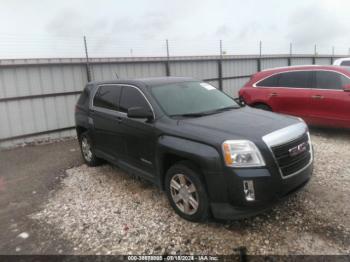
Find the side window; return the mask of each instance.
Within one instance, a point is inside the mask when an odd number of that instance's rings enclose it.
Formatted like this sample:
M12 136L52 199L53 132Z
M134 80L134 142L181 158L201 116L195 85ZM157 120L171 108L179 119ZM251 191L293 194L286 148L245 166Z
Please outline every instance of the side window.
M341 74L342 82L342 88L346 85L350 85L350 79L349 78L342 75Z
M124 86L123 88L122 95L120 103L120 111L127 113L127 112L130 107L138 107L149 108L149 106L146 100L142 94L141 95L140 91L135 88L128 86Z
M121 86L111 85L109 86L100 86L94 98L93 102L94 106L112 110L118 110L118 104L120 96L121 90Z
M350 66L350 61L343 61L341 64L341 66Z
M303 88L311 88L310 83L312 72L302 71L297 71L293 72L289 72L280 74L280 77L278 82L278 86L281 87Z
M319 89L342 89L342 87L346 84L347 80L347 78L340 74L335 72L325 71L317 71L316 74L316 88Z
M256 85L256 86L261 87L277 87L278 85L279 73L278 75L274 75L265 79L261 81L257 84Z

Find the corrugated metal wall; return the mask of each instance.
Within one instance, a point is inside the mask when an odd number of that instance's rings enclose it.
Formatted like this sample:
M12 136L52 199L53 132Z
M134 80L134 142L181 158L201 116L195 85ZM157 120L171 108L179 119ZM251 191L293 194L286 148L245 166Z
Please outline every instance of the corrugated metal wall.
M313 64L313 58L308 58L302 57L304 58L294 58L291 60L291 64L292 66L297 65L302 65Z
M3 148L26 142L30 142L37 139L57 138L75 135L74 129L70 128L74 126L74 106L81 90L87 82L86 62L82 59L46 59L24 60L6 60L0 61L0 148ZM331 64L332 57L284 57L269 56L259 57L247 56L233 57L225 56L221 61L219 57L199 57L173 58L169 61L163 58L152 58L134 59L116 58L94 59L90 61L92 76L94 80L109 80L118 78L132 78L166 76L168 67L171 76L189 76L199 79L206 80L218 88L222 87L225 92L234 97L238 94L239 89L248 81L250 76L258 71L263 69L290 65L313 64Z
M284 58L276 58L274 59L262 59L261 62L261 66L262 70L272 68L288 66L288 59Z

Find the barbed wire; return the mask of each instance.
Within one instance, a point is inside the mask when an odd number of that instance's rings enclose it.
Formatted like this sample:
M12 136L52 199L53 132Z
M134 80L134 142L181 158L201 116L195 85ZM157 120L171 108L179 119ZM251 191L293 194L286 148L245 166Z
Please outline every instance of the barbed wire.
M260 54L264 55L283 54L336 55L350 56L350 46L341 45L309 44L301 44L283 41L262 41L241 42L233 40L222 40L222 47L220 50L220 40L211 39L203 40L197 40L191 39L187 40L169 39L168 48L166 40L122 39L120 37L113 35L107 35L103 36L87 36L87 46L89 57L138 57L167 56L167 48L171 56L224 55L255 55ZM4 34L0 34L0 59L33 58L50 58L85 57L85 52L83 38L82 36L52 36Z

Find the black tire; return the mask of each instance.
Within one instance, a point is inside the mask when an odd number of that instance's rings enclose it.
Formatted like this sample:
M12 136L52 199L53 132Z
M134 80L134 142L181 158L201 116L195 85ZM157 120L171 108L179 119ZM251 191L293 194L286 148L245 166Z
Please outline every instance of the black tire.
M268 105L264 104L257 104L253 106L254 108L261 109L267 111L272 111L272 110Z
M80 135L79 140L80 147L82 155L84 161L87 165L92 167L100 165L102 162L102 160L96 157L93 146L93 144L88 131L87 131ZM84 143L87 143L89 147L90 153L92 155L87 156L87 153L84 148L85 147Z
M205 186L200 174L193 165L188 162L180 162L174 165L168 170L166 174L165 185L166 192L170 203L173 208L178 215L187 220L194 222L202 222L208 220L209 214L209 202ZM196 190L196 193L187 194L191 197L192 201L191 200L187 201L190 209L187 209L187 214L186 211L181 209L178 205L186 206L184 200L180 200L179 202L175 203L173 195L176 190L174 189L173 184L171 185L173 179L176 180L181 173L187 179L187 183L185 187L181 187L187 189L194 188L190 186L193 184ZM197 200L197 209L193 208L192 203L196 203L192 199ZM180 190L176 191L180 193Z
M239 98L235 100L239 105L243 107L247 105L246 104L243 97L239 97Z

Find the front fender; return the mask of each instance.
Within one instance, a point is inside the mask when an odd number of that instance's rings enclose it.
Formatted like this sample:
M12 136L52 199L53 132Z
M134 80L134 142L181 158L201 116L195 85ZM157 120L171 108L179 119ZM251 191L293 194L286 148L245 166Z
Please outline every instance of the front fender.
M194 141L172 136L166 135L159 137L158 141L157 156L157 164L159 172L160 184L163 185L164 178L166 171L164 167L164 163L163 158L168 154L172 154L184 159L191 161L199 167L203 176L204 181L210 198L213 198L218 192L211 192L211 189L217 188L217 186L224 184L225 177L223 173L223 168L222 159L218 151L215 147L209 145Z
M210 172L217 172L222 169L221 158L217 150L212 146L194 141L189 140L182 138L171 136L161 136L158 140L158 153L160 158L166 154L171 153L179 156L180 157L194 161L203 171Z

